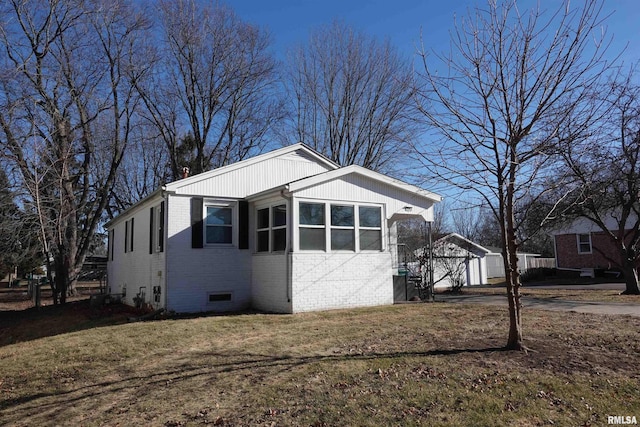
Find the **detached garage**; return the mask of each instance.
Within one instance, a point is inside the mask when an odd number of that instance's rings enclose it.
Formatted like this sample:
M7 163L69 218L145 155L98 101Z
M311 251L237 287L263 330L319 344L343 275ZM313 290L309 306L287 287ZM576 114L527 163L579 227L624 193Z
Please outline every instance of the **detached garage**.
M487 284L487 256L491 251L471 241L456 233L451 233L435 241L433 246L434 258L434 288L441 288L452 287L451 280L463 280L465 285L469 286Z

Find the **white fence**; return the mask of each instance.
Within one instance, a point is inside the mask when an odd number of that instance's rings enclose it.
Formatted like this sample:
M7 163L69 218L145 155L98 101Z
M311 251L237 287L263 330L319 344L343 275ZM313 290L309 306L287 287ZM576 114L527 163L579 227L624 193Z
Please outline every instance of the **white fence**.
M532 268L555 268L555 258L543 258L525 254L518 254L518 266L520 273ZM487 278L504 277L504 266L502 256L501 254L490 253L486 255L487 274Z
M505 277L504 270L504 266L502 256L499 254L487 254L485 258L486 258L487 273L487 278Z
M536 268L556 268L556 262L554 258L527 257L527 269Z

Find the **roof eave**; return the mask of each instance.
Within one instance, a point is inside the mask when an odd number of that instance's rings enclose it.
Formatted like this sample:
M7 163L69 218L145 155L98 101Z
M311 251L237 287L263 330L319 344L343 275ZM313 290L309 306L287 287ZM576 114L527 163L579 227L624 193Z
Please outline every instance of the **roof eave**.
M443 199L441 196L418 187L398 180L360 166L355 165L352 165L322 173L290 183L286 186L288 191L292 193L338 178L354 173L368 178L417 195L435 202L439 202Z
M157 197L157 195L163 196L166 190L165 186L161 186L147 196L142 199L124 210L115 217L105 223L104 228L107 229L120 218L128 214L144 204L150 200Z

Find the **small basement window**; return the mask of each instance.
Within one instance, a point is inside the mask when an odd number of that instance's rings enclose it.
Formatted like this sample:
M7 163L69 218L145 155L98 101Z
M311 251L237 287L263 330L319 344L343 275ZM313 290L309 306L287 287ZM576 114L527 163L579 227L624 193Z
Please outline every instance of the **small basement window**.
M220 302L231 301L232 299L232 294L230 293L214 293L208 295L208 301L211 302Z

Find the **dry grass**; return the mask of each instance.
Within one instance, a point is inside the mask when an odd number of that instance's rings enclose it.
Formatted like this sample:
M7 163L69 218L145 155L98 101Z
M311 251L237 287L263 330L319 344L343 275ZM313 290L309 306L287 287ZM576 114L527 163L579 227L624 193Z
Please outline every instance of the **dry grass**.
M122 315L111 312L92 319L103 326L89 328L84 317L85 329L34 339L14 335L15 344L0 346L0 421L12 425L274 425L332 426L336 425L531 426L537 425L574 426L606 424L608 415L640 415L640 377L637 366L640 348L636 318L535 311L527 311L524 318L526 343L536 351L526 354L501 350L506 338L506 310L496 307L434 303L290 315L250 314L122 324Z
M520 290L522 296L527 296L539 298L547 298L574 301L583 301L625 303L635 304L640 302L640 295L621 295L621 290L589 289L555 289L531 287L525 285ZM464 294L481 294L504 295L506 291L504 287L477 287L464 288Z

